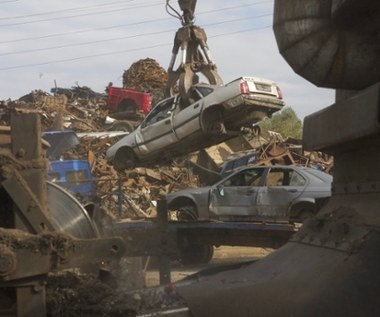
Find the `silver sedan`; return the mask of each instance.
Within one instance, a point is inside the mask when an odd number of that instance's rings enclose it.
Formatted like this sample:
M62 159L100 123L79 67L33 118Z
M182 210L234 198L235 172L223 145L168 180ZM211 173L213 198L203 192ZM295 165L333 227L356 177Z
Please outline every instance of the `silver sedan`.
M185 101L178 95L166 99L157 104L147 116L138 128L110 147L107 152L107 160L118 169L132 168L137 165L172 159L174 157L185 154L216 144L223 142L239 134L243 126L251 125L271 115L282 108L284 104L281 93L278 87L273 81L252 77L241 77L223 86L218 86L206 84L195 84L189 92L190 99Z
M301 222L316 212L317 208L317 199L326 200L331 196L331 190L332 176L316 169L294 166L276 166L246 167L218 182L212 186L185 190L171 193L167 195L168 209L175 213L179 220L207 220L230 221L287 222Z

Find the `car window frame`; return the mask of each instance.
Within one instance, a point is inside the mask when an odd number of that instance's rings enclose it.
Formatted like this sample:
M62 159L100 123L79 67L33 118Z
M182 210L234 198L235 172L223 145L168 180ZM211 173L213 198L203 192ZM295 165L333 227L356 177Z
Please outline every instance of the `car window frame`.
M269 168L266 177L264 184L264 186L268 188L289 187L303 187L307 186L308 182L308 179L301 173L295 169L286 167L272 166L274 167ZM268 185L268 181L271 174L271 173L276 171L277 170L283 173L284 177L286 176L285 173L288 173L287 177L288 179L287 181L282 178L282 183L280 184ZM292 176L291 173L295 173L302 178L304 182L303 185L291 185L291 179L293 178L293 174Z
M176 105L176 97L173 96L157 104L151 111L147 116L141 125L141 128L144 128L161 121L169 117L173 111ZM153 121L156 117L165 112L166 112L165 116L164 116L159 120Z
M238 171L232 174L218 183L218 186L231 187L259 187L263 186L263 183L266 178L266 168L262 168L252 167L254 168L249 168L241 170ZM254 170L259 171L260 176L259 174L258 180L259 178L258 184L252 185L252 182L248 185L246 179L245 181L246 185L226 185L225 183L240 174L245 174L250 171Z
M333 179L331 175L325 172L317 170L318 169L308 168L304 168L302 171L309 175L311 175L313 179L314 179L320 182L321 183L331 183Z
M298 187L305 187L308 183L308 179L298 171L293 169L292 172L293 170L294 175L293 175L291 176L289 181L289 185L285 185L283 186ZM303 180L303 184L301 185L291 184L295 174L296 175L298 175Z
M195 86L195 90L197 90L198 94L202 96L200 97L203 98L211 94L214 90L214 88L210 87L201 86L197 86L196 88Z

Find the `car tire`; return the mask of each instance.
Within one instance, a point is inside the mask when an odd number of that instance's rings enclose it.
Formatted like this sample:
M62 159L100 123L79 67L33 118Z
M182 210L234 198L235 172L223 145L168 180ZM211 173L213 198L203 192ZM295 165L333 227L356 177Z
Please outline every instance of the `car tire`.
M135 155L132 149L124 147L118 150L115 156L113 164L114 164L114 168L121 171L127 169L132 169L136 166L136 162L137 160Z
M177 208L176 213L176 217L178 221L186 221L197 220L197 212L195 206L190 205L187 205Z
M181 264L186 265L205 264L211 261L212 258L214 253L214 249L212 245L201 245L189 244L189 245L181 247L180 248L180 258L179 260Z

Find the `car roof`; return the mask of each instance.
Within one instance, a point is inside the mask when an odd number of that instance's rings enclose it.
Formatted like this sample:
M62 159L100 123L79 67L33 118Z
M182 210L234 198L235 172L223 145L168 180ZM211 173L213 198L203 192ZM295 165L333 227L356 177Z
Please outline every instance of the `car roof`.
M330 174L326 174L328 173L313 168L295 165L262 165L260 166L247 166L240 168L232 173L228 174L229 175L222 179L224 179L232 175L240 172L245 170L254 169L268 169L275 168L292 169L296 170L302 173L306 173L312 177L317 179L321 181L321 182L328 183L332 182L333 178Z

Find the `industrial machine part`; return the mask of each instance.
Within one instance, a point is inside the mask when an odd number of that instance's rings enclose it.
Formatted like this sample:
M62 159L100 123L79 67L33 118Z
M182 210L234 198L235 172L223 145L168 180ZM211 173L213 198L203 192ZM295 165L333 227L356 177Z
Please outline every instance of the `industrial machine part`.
M295 1L276 1L274 11L275 16L273 26L279 50L282 55L296 73L318 86L340 89L363 89L380 80L380 63L379 54L380 44L378 30L380 26L379 18L380 12L380 5L377 1L365 0L361 1L349 0L308 0L306 5L302 0Z
M7 130L10 134L2 135L0 151L0 195L1 199L0 214L0 315L24 317L29 316L46 316L45 286L48 273L70 268L101 268L101 264L120 259L125 249L123 240L118 237L100 238L97 229L84 208L70 194L53 184L46 183L47 162L44 158L42 146L40 118L38 114L24 113L13 113L12 118L12 128Z
M306 150L320 150L334 155L334 175L331 198L314 219L308 220L290 242L264 259L240 269L219 273L177 288L188 304L192 316L298 316L378 316L380 312L380 276L378 269L380 262L379 250L380 244L380 171L378 167L380 156L380 131L379 124L380 102L379 64L380 4L374 1L334 0L297 0L291 1L275 0L274 29L280 51L296 72L319 86L336 88L336 103L327 108L305 118L303 143Z
M201 73L206 77L210 84L218 85L222 85L223 82L217 71L217 67L211 56L209 48L207 44L207 37L205 31L201 28L193 23L196 0L179 0L178 2L183 13L182 15L170 5L170 0L166 0L166 7L169 14L181 20L182 26L176 33L174 40L174 45L172 51L172 55L168 69L168 79L165 92L166 97L173 95L173 91L178 81L178 87L181 97L186 100L189 99L188 92L191 87L198 82L199 77L195 74ZM181 59L180 64L176 70L173 70L179 50L181 48ZM172 14L169 9L173 12Z
M100 238L99 230L87 211L76 198L61 187L51 182L47 182L47 204L50 214L50 219L52 224L56 231L67 233L77 238L86 239L93 239Z

